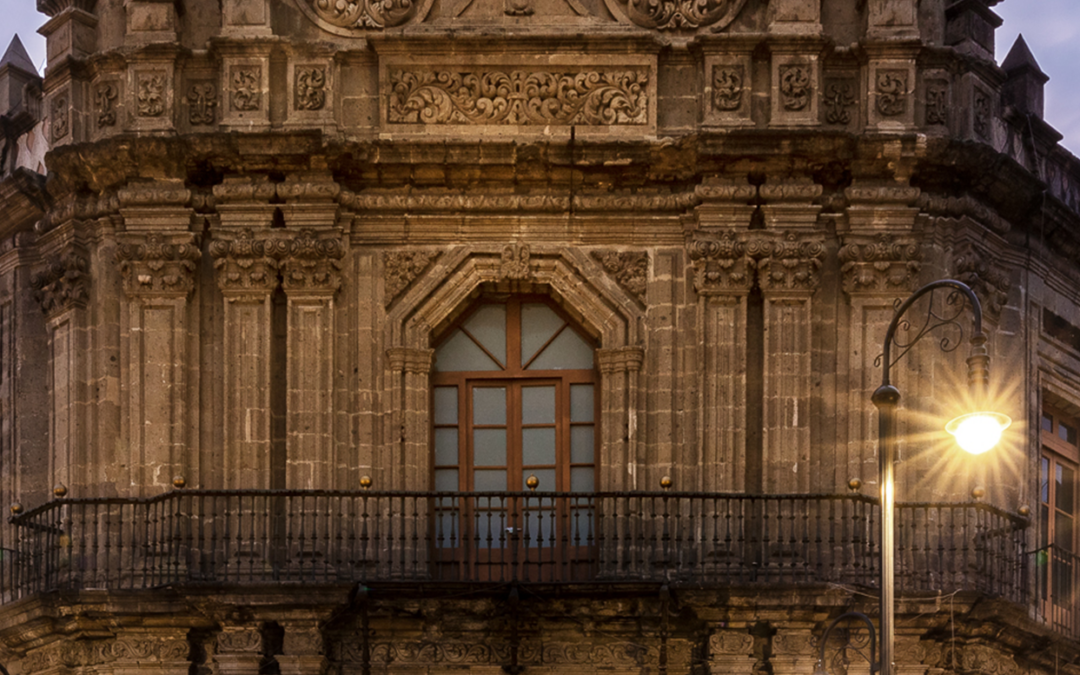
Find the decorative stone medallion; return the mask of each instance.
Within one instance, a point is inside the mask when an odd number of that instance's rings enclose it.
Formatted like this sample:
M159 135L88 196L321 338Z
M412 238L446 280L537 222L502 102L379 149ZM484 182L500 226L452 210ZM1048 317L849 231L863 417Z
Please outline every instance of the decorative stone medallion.
M291 0L309 19L328 32L343 36L361 36L366 33L388 29L422 21L427 15L434 0L382 0L378 1L366 0Z
M723 30L735 19L746 4L745 0L606 0L609 10L619 19L646 28L667 31L695 31L702 28L708 28L714 32Z

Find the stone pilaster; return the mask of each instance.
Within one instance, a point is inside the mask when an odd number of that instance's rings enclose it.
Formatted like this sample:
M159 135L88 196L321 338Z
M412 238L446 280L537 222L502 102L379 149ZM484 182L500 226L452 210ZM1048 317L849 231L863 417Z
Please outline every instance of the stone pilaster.
M262 659L262 635L255 626L226 626L216 637L216 642L213 657L217 672L221 675L258 675L260 663Z
M269 0L226 0L222 7L222 35L228 37L234 37L245 38L269 36L273 34L270 24L270 13Z
M406 489L418 480L427 480L429 469L427 462L429 388L430 374L434 361L434 350L426 348L394 347L387 350L386 355L392 384L390 414L386 416L388 426L386 438L396 439L387 445L388 453L384 456L390 482L385 489Z
M749 675L753 673L756 660L754 653L754 639L746 630L724 629L719 629L710 636L709 643L709 664L710 672L732 675Z
M126 21L125 44L129 46L141 46L154 43L171 43L177 40L178 23L175 4L170 0L125 0Z
M282 675L319 675L325 671L328 661L325 654L323 637L316 622L290 622L285 624L284 645L283 654L276 656Z
M634 484L636 474L629 476L625 467L636 466L635 448L637 444L638 430L628 427L627 422L631 417L638 397L639 375L644 358L644 350L636 345L617 348L598 349L596 353L597 366L601 374L602 405L601 414L602 446L612 459L601 469L600 490L655 489Z
M810 629L806 628L779 628L772 640L772 653L770 661L774 675L811 675L814 671L817 658L816 641Z
M918 19L918 0L868 0L867 38L872 40L907 39L915 39L919 38Z
M820 18L821 11L820 0L774 0L769 7L769 34L802 35L820 35L822 28Z

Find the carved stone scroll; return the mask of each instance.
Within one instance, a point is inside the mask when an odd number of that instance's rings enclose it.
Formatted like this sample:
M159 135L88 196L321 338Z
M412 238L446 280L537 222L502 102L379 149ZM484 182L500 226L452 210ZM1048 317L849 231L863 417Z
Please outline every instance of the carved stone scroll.
M89 280L89 263L86 257L73 250L68 250L60 255L47 259L45 267L31 277L31 282L35 297L46 316L52 316L63 312L68 309L85 307L88 298Z
M607 273L614 278L619 285L633 296L640 302L645 303L649 270L649 258L646 252L592 251L592 257L601 263Z
M953 253L953 266L955 278L967 284L978 296L984 309L989 316L996 319L1007 302L1012 284L1007 270L1003 269L1000 261L986 249L966 240Z
M385 253L383 258L384 266L385 288L384 303L387 307L440 255L440 251L393 251Z
M908 71L896 70L879 70L877 74L875 87L877 94L877 109L880 114L887 117L893 117L903 115L907 109L908 85Z
M641 0L607 0L607 5L614 15L642 27L664 31L691 31L707 27L714 32L723 30L735 19L746 4L746 0L663 0L659 1Z
M193 288L196 263L202 256L194 235L184 234L169 237L159 234L150 234L145 237L129 238L118 245L116 256L126 292L131 296L152 294L157 295L175 295L186 296Z
M873 238L847 236L839 252L844 290L849 294L859 292L909 292L915 289L921 265L922 252L917 243L910 239L899 239L886 233L882 233Z

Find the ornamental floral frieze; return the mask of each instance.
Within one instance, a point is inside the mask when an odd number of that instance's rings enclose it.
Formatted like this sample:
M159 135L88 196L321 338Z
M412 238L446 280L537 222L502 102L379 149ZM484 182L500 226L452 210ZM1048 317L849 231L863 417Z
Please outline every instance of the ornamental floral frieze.
M645 303L649 268L649 258L646 252L627 252L602 250L591 252L592 257L600 263L607 274L613 278L621 287L641 303Z
M338 35L354 36L401 26L423 20L431 8L432 1L398 0L293 0L298 8L311 20L325 30Z
M439 251L420 250L422 251L391 251L384 253L383 259L384 265L384 281L385 289L384 302L387 307L418 277L423 273L440 254Z
M128 662L158 663L165 662L186 662L192 648L184 635L170 636L148 635L124 636L108 640L62 640L48 644L28 654L22 661L22 672L27 673L38 673L53 669L93 667Z
M249 229L243 229L235 239L221 239L211 242L210 253L214 258L219 286L223 291L241 292L248 291L258 294L271 292L276 286L280 272L283 289L290 292L333 293L341 287L341 259L344 255L344 245L338 233L320 233L306 228L291 238L280 230L260 232L257 236Z
M563 68L556 70L526 68L512 69L456 67L452 70L396 69L389 70L387 97L387 121L392 124L427 125L576 125L592 126L645 125L649 120L649 71L645 68L608 69L604 68L587 69Z
M341 202L343 206L359 211L490 212L519 211L564 213L568 202L566 195L526 195L502 194L422 192L412 190L408 192L374 192L354 193L342 191ZM681 211L699 204L702 198L696 191L680 193L609 193L593 195L583 194L575 195L572 202L576 211L630 212L653 211ZM750 190L753 196L753 187L747 186Z
M126 293L132 297L146 295L175 295L186 296L194 286L194 276L201 253L195 235L187 233L170 236L155 233L143 237L136 235L124 235L125 240L118 245L116 257Z
M47 316L55 316L69 309L85 307L88 298L89 284L89 261L85 256L73 249L69 249L60 254L46 259L45 267L31 276L31 280L34 296Z
M909 292L915 289L921 267L922 252L917 242L910 238L900 238L884 233L872 238L851 236L845 237L839 252L844 289L847 293L868 292L889 292L896 291Z
M641 27L663 31L696 31L707 27L712 32L719 32L726 28L735 20L746 4L745 0L606 0L608 7L614 16L623 21L627 21Z
M954 278L967 284L976 293L988 315L995 318L999 316L1008 299L1011 282L1008 270L1003 268L1001 262L988 250L969 241L965 241L954 250L952 264Z

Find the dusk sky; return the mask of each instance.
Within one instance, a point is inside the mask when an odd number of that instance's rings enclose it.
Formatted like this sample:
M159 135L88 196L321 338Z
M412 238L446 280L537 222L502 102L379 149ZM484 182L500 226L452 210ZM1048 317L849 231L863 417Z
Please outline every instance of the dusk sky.
M1051 78L1046 87L1046 120L1066 137L1062 143L1075 154L1080 155L1080 77L1077 73L1077 66L1080 62L1080 0L1005 0L993 9L1006 21L997 33L997 57L1000 64L1018 35L1022 33L1044 72ZM0 0L4 13L4 26L0 31L0 49L5 49L17 32L38 69L44 71L44 39L35 31L47 18L35 11L35 0Z

